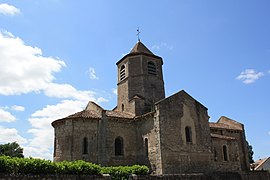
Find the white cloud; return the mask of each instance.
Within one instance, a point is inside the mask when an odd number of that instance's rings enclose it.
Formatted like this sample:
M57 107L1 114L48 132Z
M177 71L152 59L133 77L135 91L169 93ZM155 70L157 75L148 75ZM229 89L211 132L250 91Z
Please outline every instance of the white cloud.
M8 143L16 141L17 142L20 144L24 144L27 143L27 140L18 134L18 131L14 128L5 128L1 126L0 127L0 142L3 143Z
M117 88L115 88L113 89L112 90L115 95L117 95Z
M69 115L82 110L86 105L85 101L73 100L64 100L59 103L55 105L48 105L44 108L33 113L31 118L29 118L29 121L32 127L32 128L28 130L28 133L32 134L33 138L29 140L29 144L25 147L26 151L25 155L28 156L36 157L40 158L51 159L52 157L52 151L53 145L54 133L53 126L52 128L51 124L53 121L58 119L63 118ZM41 152L37 149L41 149L43 153L39 153Z
M6 32L0 31L0 94L5 95L17 95L19 94L33 92L33 91L37 92L46 88L48 84L52 82L54 78L53 73L61 71L60 70L66 64L62 61L51 57L46 57L42 56L42 51L38 48L25 45L23 41L19 38L13 36L10 32Z
M262 72L257 72L253 69L246 69L246 70L241 72L241 74L236 77L237 80L241 80L243 83L248 84L253 83L265 74Z
M0 122L12 122L16 120L15 116L14 116L9 112L2 109L0 109Z
M89 101L89 100L93 101L95 100L94 95L95 97L96 93L92 91L80 91L75 88L72 86L68 84L62 84L50 83L44 90L45 95L49 97L66 98L71 98L79 100Z
M59 98L63 99L57 104L53 105L48 105L41 109L34 112L28 120L31 126L28 131L28 133L32 134L32 138L28 139L28 143L23 146L25 156L29 156L50 159L52 158L52 153L54 133L51 124L53 121L67 116L74 113L82 110L86 105L89 100L97 102L107 102L108 100L102 97L97 97L96 93L92 91L84 91L78 90L71 85L67 84L58 84L53 82L54 78L53 73L59 72L65 65L64 61L50 57L43 57L42 54L41 49L25 45L21 39L13 36L10 32L0 32L0 95L16 95L33 92L43 92L47 97ZM22 106L15 105L13 106L0 108L0 120L7 122L15 121L17 119L6 110L24 111L26 109ZM27 140L18 135L18 131L15 129L8 129L4 131L8 134L13 134L15 139L19 142L25 143ZM91 71L94 75L95 79L99 78L95 74L95 71L89 68L89 74ZM2 137L0 133L0 141Z
M80 111L86 106L86 103L84 101L72 100L64 100L59 103L55 105L48 105L44 108L33 113L32 116L32 117L43 118L48 118L54 120L59 119L57 118L62 118L73 113ZM38 127L36 125L31 123L34 127Z
M160 50L162 48L166 48L170 50L173 50L173 46L169 45L166 43L162 43L154 45L152 47L153 50Z
M99 97L97 100L98 103L104 102L108 102L108 100L102 97Z
M95 69L91 67L89 67L88 74L89 72L89 77L91 80L95 80L99 79L96 74Z
M52 155L53 157L51 150L51 149L39 147L22 146L21 146L23 149L23 153L25 157L31 157L43 159L48 159L52 160Z
M8 15L12 16L20 13L20 10L17 8L11 5L5 3L1 3L3 4L0 4L0 14L7 15Z
M11 108L12 110L17 111L24 111L25 109L25 107L16 105L13 105Z

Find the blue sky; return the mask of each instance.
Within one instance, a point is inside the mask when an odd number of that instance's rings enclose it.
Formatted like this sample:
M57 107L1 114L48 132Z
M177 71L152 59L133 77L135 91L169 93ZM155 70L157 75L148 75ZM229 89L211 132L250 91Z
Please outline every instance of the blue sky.
M116 104L116 67L115 63L131 50L137 41L136 30L140 26L140 39L155 54L162 57L164 62L163 71L165 83L166 97L183 89L208 108L210 120L214 122L223 115L245 124L246 135L249 142L254 148L254 159L263 158L270 155L270 128L269 124L270 110L270 22L270 1L265 0L257 1L253 0L225 1L209 0L201 1L197 0L153 1L129 1L81 0L77 1L65 0L32 0L22 1L8 0L0 2L0 143L16 141L23 147L26 156L38 157L52 159L53 143L53 129L50 124L54 120L82 110L89 100L95 101L106 109L112 109Z

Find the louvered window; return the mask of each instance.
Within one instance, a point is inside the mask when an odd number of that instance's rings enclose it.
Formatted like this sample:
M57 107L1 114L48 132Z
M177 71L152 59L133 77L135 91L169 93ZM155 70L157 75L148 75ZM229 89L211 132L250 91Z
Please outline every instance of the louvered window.
M148 74L152 75L156 75L157 74L156 70L156 66L155 63L154 63L150 61L149 63L148 61Z
M120 80L122 80L126 77L125 66L126 65L122 65L120 69Z

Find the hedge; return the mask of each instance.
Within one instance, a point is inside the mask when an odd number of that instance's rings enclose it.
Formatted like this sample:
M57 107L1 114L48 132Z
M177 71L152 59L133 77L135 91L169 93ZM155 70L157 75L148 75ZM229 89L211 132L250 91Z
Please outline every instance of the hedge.
M0 156L0 173L15 174L70 174L89 175L93 175L110 174L113 179L128 179L129 174L146 175L149 171L148 167L143 165L124 166L112 167L102 167L98 165L80 160L71 162L67 161L59 162L53 162L49 160L44 160L32 158L14 158L7 156Z

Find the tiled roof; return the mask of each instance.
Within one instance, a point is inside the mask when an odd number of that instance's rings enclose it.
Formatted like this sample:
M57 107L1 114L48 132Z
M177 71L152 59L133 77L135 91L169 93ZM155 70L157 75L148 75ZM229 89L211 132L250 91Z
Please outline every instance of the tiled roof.
M211 137L214 138L216 138L228 140L235 140L236 138L222 135L216 134L211 133Z
M256 161L255 161L254 165L255 163L255 170L259 169L270 157L266 157L268 158L260 159Z
M107 110L106 112L106 116L111 117L122 118L126 118L131 119L135 117L133 114L125 112L117 111L111 111Z
M150 56L151 57L160 59L162 64L163 64L162 58L158 56L157 56L150 51L143 43L139 41L140 42L137 42L130 52L130 53L127 54L123 57L116 63L117 65L121 63L122 61L128 57L133 56L139 55L143 55Z
M153 55L153 54L142 42L138 41L130 52L131 53L144 53L148 54Z
M78 112L67 117L66 116L67 120L69 118L89 118L100 119L101 117L99 114L94 111L90 110L85 110Z
M242 131L242 127L238 126L230 125L222 123L217 123L209 122L210 129L211 128L216 128L227 129L234 130L238 130Z

